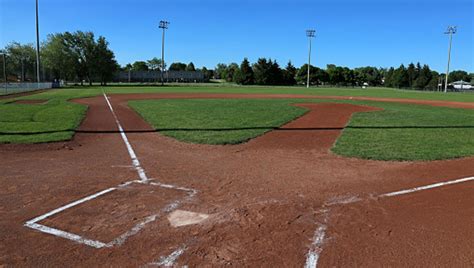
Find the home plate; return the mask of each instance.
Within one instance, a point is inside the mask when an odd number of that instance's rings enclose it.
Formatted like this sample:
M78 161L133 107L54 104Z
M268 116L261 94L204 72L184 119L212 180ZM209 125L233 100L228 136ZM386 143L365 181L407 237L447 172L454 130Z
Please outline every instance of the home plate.
M177 227L195 224L197 224L207 219L210 216L207 214L197 213L188 211L180 210L175 210L167 217L170 223L173 227Z

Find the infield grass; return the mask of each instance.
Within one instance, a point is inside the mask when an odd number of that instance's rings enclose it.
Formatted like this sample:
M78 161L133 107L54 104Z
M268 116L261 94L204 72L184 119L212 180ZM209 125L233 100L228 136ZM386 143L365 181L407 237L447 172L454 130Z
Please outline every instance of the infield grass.
M247 141L284 124L304 114L306 109L289 105L287 100L249 100L227 99L217 100L195 99L175 100L166 100L130 101L129 105L134 109L156 129L163 134L185 142L208 144L235 144Z
M336 154L367 159L404 161L413 160L431 160L455 158L474 155L474 110L448 108L419 105L362 101L344 101L303 99L299 100L230 100L209 99L205 100L156 100L132 101L128 104L156 129L165 135L186 142L209 144L233 144L247 141L304 114L305 108L291 106L297 103L322 102L340 102L378 107L384 109L383 111L356 113L332 149Z
M474 155L474 110L456 109L405 104L359 101L331 101L370 105L386 109L379 112L355 114L349 125L338 140L333 149L335 153L346 156L383 160L428 160L454 158ZM327 88L307 89L296 87L243 87L172 86L168 87L100 87L59 89L13 99L0 99L0 143L34 143L67 140L71 138L84 116L87 107L69 102L70 99L97 96L104 90L109 94L137 93L223 93L296 94L346 96L358 96L474 102L474 94L417 92L378 88L364 89L345 89ZM164 134L183 141L212 144L233 144L246 141L299 116L304 112L303 108L290 106L294 102L319 102L323 100L159 100L143 102L139 101L130 103L141 115ZM11 102L18 99L36 99L49 100L43 104L16 104ZM179 130L188 127L187 131Z

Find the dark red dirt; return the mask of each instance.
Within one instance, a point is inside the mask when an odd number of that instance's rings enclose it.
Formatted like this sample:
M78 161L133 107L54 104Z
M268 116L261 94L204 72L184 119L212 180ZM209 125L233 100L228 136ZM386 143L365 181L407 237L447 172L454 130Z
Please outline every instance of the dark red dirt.
M315 230L323 219L319 211L328 200L356 195L363 197L474 175L474 158L427 162L386 162L344 158L332 154L329 149L339 134L338 130L286 130L271 132L241 145L221 146L186 144L153 132L126 134L149 177L160 181L199 190L195 198L182 204L180 209L210 214L210 219L198 225L173 228L164 217L150 224L122 245L110 248L96 249L24 227L26 221L83 197L137 178L124 144L119 134L93 133L78 133L71 142L34 145L0 145L2 169L0 196L0 264L18 266L143 266L169 254L179 246L186 245L186 250L177 261L178 265L201 266L220 266L230 264L237 266L303 266ZM473 266L473 212L470 204L474 203L473 189L471 183L378 200L369 198L362 202L330 208L327 237L320 260L320 266L438 266ZM42 222L106 240L127 228L134 219L146 216L161 205L145 202L146 193L135 192L124 206L125 196L110 194L79 206ZM109 96L124 130L151 130L150 126L126 105L126 100L157 98L220 98L224 97L267 98L307 98L303 96L280 95L129 94ZM301 104L311 109L306 115L288 124L283 128L339 128L345 125L353 112L375 110L370 107L341 104ZM118 130L103 97L95 97L76 101L90 106L80 130ZM404 102L473 109L474 104L402 100ZM94 203L106 208L93 210ZM142 212L135 206L144 206Z

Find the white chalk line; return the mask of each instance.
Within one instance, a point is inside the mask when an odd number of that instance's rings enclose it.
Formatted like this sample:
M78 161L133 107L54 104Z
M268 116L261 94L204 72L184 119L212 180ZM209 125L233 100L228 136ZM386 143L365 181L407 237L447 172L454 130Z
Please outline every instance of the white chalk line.
M26 222L26 224L30 224L38 222L47 218L53 215L63 211L67 209L78 205L85 202L96 198L109 192L116 190L116 189L117 188L113 187L107 189L88 196L78 200L65 205L59 208L55 209L51 211Z
M122 138L128 150L133 166L136 170L140 179L126 182L121 184L116 187L112 187L107 189L90 195L70 203L46 213L26 222L23 226L45 233L71 240L75 242L87 245L96 248L110 247L123 244L127 238L136 234L145 227L148 223L155 221L163 213L167 213L177 208L183 200L176 200L167 205L159 213L147 217L142 221L137 224L128 231L124 233L110 242L106 243L96 240L88 239L76 234L75 234L36 223L61 212L65 210L94 199L120 188L125 187L133 183L137 183L151 185L167 189L173 189L187 192L188 194L185 200L188 200L195 196L198 190L157 182L151 182L148 178L137 157L118 119L108 98L104 92L103 94L105 99L113 115L120 132ZM174 258L176 259L181 253Z
M104 243L96 240L93 240L87 239L81 236L68 232L53 228L43 225L35 223L28 223L24 226L46 233L74 241L80 243L99 249L107 246L108 245Z
M320 254L322 250L322 245L324 241L325 234L327 227L326 225L322 225L318 227L318 228L315 232L311 249L308 251L306 259L305 268L315 268L319 259Z
M305 268L316 268L318 261L320 255L322 251L322 245L324 241L325 234L327 227L326 225L321 225L316 229L313 241L309 250L306 257ZM455 184L457 184L470 181L474 181L474 177L467 177L465 178L457 179L449 181L441 182L423 186L382 194L377 196L380 198L397 196L416 192L445 186ZM344 205L352 203L356 203L361 201L365 199L354 196L343 199L334 200L325 204L325 206Z
M164 213L168 213L179 207L183 200L175 200L167 205L158 213L147 217L142 221L133 226L131 229L108 243L96 240L86 238L82 236L37 223L38 222L61 212L65 210L94 199L120 188L125 187L133 183L146 184L161 187L159 183L145 183L139 179L121 184L116 187L113 187L88 196L46 213L27 222L23 225L32 229L67 239L96 248L110 247L123 244L127 238L136 234L144 228L148 224L156 220ZM189 200L195 195L197 191L190 189L187 193L185 200ZM182 187L175 187L172 189L181 190ZM169 189L169 187L163 187L161 188Z
M379 195L379 197L389 197L407 194L411 193L425 190L430 189L437 188L449 185L461 183L470 181L474 181L474 177L466 177L468 178L463 178L450 181L442 182L437 183L424 186L417 187L409 189L392 192Z
M149 267L151 265L156 266L154 265L159 266L170 267L174 266L175 263L179 256L183 254L186 248L186 246L184 245L178 248L169 255L168 256L160 257L160 260L157 262L153 262L148 264Z
M138 174L140 179L147 182L148 178L144 170L141 166L139 161L127 137L124 131L114 110L112 105L104 91L103 95L110 110L114 118L116 123L119 130L119 132L126 146L131 159L132 159L132 163L136 170Z

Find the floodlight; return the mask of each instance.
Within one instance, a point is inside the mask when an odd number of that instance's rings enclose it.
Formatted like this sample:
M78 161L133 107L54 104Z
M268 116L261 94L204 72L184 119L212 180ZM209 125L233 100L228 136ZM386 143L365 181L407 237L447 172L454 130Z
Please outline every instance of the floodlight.
M447 92L448 84L448 80L450 64L451 53L452 41L452 37L457 31L457 26L448 26L447 30L445 33L445 34L449 34L450 38L449 39L448 58L447 69L445 83L445 88L444 92L446 93Z

